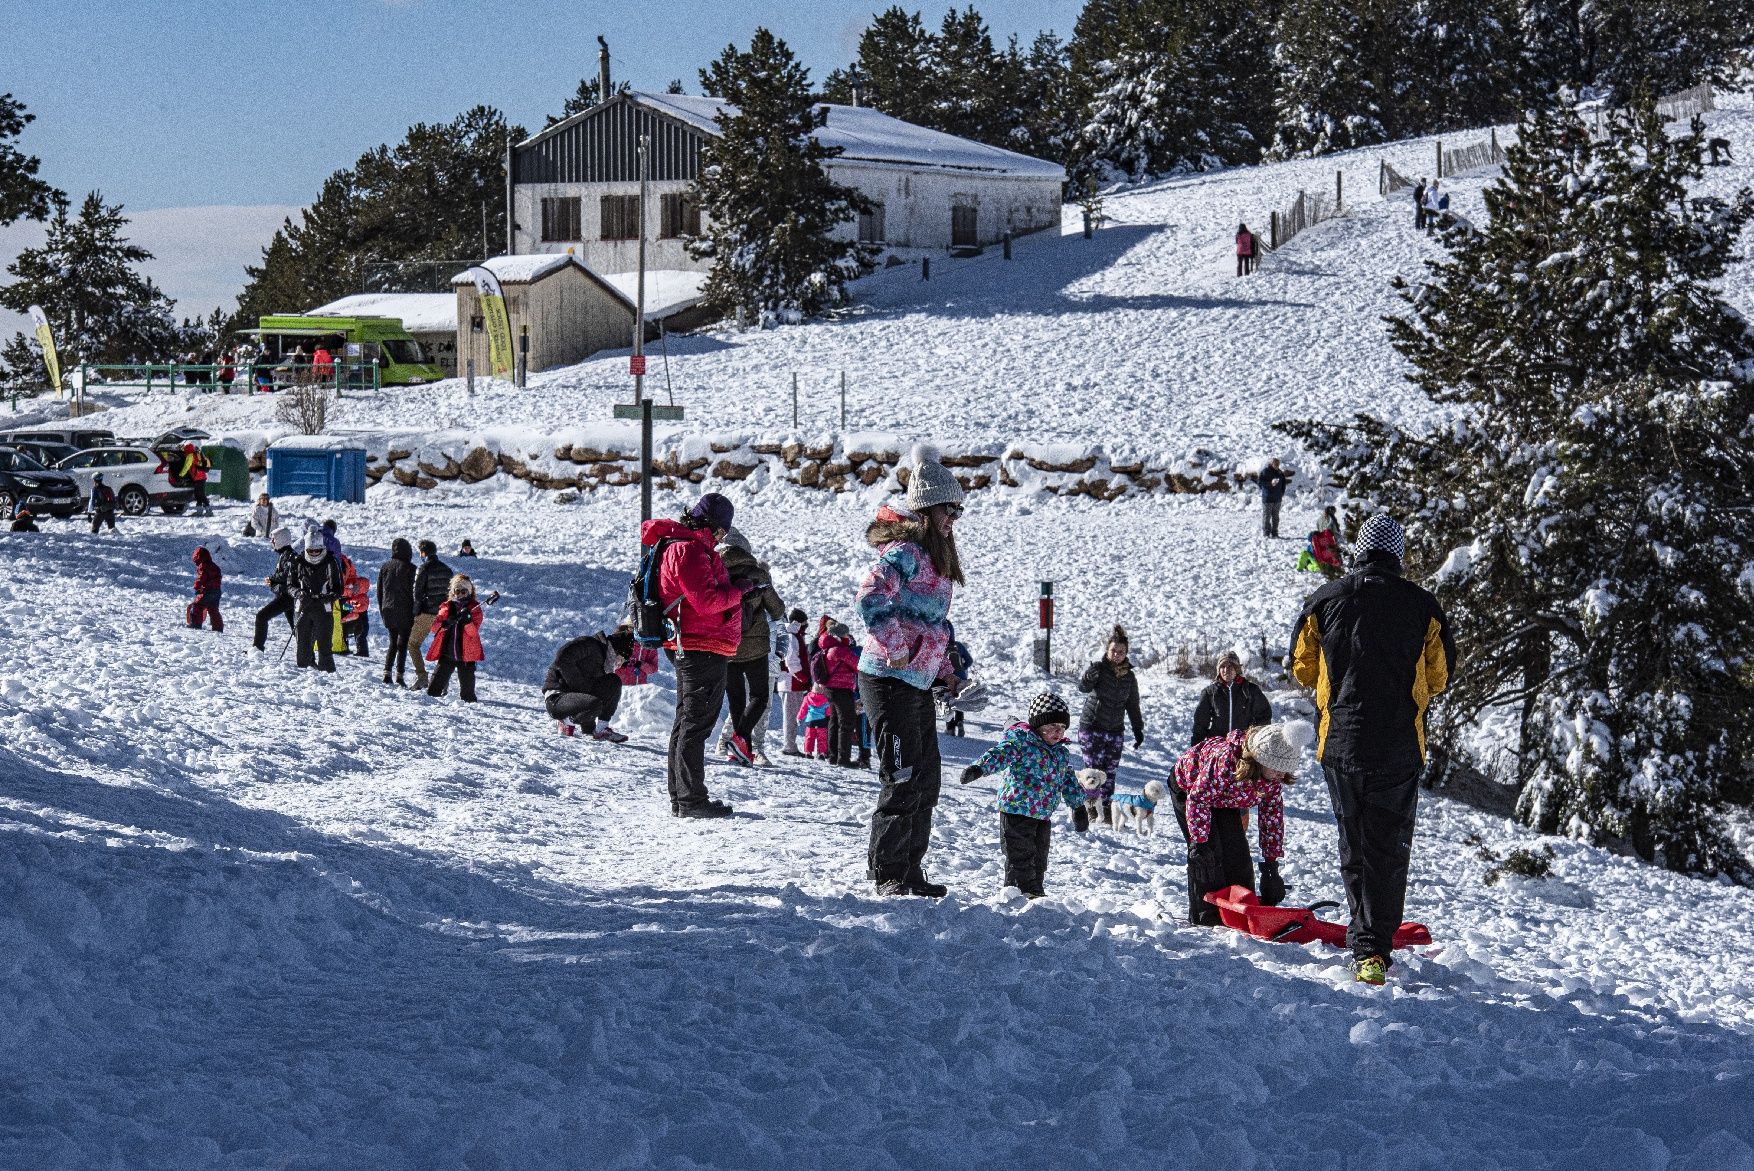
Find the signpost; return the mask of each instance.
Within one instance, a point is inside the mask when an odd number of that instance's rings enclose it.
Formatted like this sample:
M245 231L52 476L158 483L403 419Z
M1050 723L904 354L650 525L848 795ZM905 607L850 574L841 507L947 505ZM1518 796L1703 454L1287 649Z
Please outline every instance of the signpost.
M1054 611L1053 582L1043 580L1039 585L1038 611L1039 631L1034 643L1034 655L1036 666L1045 673L1051 673L1051 634L1054 623Z

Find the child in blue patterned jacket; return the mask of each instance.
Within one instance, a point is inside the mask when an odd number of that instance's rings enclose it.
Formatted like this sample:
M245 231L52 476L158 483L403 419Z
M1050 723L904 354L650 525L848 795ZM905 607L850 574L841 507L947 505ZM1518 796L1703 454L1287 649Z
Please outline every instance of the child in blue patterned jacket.
M1005 775L996 803L1000 813L1002 846L1005 857L1005 882L1032 898L1041 897L1051 835L1051 816L1061 801L1073 809L1074 829L1085 832L1089 823L1085 791L1072 769L1065 740L1071 717L1065 701L1056 694L1044 693L1032 699L1026 720L1008 726L1000 742L962 772L960 779L965 784L981 776L1003 771Z

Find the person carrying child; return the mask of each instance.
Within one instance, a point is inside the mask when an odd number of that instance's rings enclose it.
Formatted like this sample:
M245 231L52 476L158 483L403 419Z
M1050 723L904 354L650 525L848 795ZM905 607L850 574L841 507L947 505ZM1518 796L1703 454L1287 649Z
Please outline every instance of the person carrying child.
M470 577L457 573L451 579L447 599L439 608L432 625L433 636L425 658L436 664L426 694L435 697L446 695L452 672L458 675L460 699L468 704L476 702L475 684L477 664L485 659L480 633L484 615Z
M1065 741L1072 717L1064 699L1052 693L1041 693L1031 701L1026 720L1008 726L1000 742L963 770L959 778L965 785L981 776L1004 771L996 805L1000 812L1001 842L1005 860L1005 884L1019 889L1030 898L1042 897L1051 835L1051 815L1062 802L1072 809L1074 829L1082 833L1089 827L1085 790L1073 771Z
M1196 925L1218 925L1218 909L1203 900L1206 893L1234 885L1255 889L1255 873L1249 853L1243 811L1260 806L1259 831L1262 857L1259 894L1264 905L1277 906L1287 893L1277 865L1283 851L1283 786L1294 781L1301 766L1302 749L1315 742L1315 730L1307 721L1298 720L1239 729L1201 741L1184 752L1178 760L1168 788L1188 849L1189 920Z
M223 632L224 625L218 608L222 590L222 572L205 546L198 546L191 555L196 568L194 587L195 599L187 608L185 614L186 625L192 628L200 628L204 615L215 632Z
M829 728L833 715L831 702L825 684L817 683L812 685L800 711L800 719L804 732L802 753L806 758L830 760L830 747Z

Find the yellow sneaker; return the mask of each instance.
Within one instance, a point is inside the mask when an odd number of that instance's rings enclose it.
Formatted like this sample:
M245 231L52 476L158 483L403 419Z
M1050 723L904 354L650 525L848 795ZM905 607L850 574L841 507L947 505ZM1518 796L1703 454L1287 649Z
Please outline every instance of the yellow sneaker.
M1354 962L1355 981L1375 986L1385 985L1388 963L1385 958L1373 955Z

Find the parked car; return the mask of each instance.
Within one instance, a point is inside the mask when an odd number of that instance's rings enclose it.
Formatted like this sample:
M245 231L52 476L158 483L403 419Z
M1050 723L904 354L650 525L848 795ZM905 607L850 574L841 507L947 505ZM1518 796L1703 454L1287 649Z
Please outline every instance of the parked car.
M150 445L155 448L178 446L186 442L193 442L199 445L212 438L209 433L198 428L187 426L180 426L168 430L152 441Z
M0 433L0 444L11 445L14 440L70 444L75 450L115 444L117 439L110 430L82 427L59 427L39 426Z
M53 469L60 461L77 452L78 448L69 444L36 440L18 439L6 444L25 453L47 468Z
M30 456L11 447L0 446L0 516L11 517L18 505L25 505L35 514L47 514L65 518L78 513L84 506L84 497L78 484L69 474L45 468Z
M81 451L64 459L56 468L77 481L82 506L89 500L95 476L101 471L107 484L117 495L118 510L127 516L140 516L156 505L169 515L181 515L195 494L181 478L173 478L169 467L159 454L144 448L114 445Z

